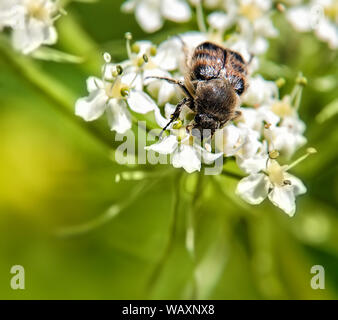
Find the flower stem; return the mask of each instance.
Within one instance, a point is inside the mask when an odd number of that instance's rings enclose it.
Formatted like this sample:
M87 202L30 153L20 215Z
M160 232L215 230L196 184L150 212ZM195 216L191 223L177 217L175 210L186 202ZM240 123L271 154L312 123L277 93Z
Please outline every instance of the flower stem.
M174 193L174 199L173 212L172 219L169 231L169 238L165 248L162 256L156 266L150 277L147 287L149 292L150 292L153 287L156 283L166 262L170 255L174 246L174 243L177 231L177 227L179 211L181 196L181 187L182 173L181 170L178 174L176 179L174 179L174 184L175 182L174 188L175 192Z

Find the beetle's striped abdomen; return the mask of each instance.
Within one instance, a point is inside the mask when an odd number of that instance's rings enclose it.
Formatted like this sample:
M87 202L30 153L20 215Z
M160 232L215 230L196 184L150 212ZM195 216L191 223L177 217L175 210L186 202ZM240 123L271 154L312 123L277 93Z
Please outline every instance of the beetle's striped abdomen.
M213 79L219 77L220 72L224 67L226 62L227 52L222 48L212 43L208 42L205 42L197 46L192 57L191 62L192 73L191 76L192 80L206 80Z

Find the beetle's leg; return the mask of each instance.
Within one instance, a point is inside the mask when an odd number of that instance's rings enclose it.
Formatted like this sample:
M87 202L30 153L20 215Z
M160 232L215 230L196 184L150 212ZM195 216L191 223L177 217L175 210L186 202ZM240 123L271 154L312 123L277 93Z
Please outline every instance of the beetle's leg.
M150 77L147 77L143 80L151 79L155 79L164 80L170 83L178 85L188 97L192 100L193 100L193 98L191 94L185 85L183 81L180 81L175 79L164 77L152 76L148 76Z
M232 119L231 118L232 121L236 120L242 116L242 112L238 110L237 111L236 110Z
M181 110L184 105L190 105L190 99L188 98L183 98L177 105L174 112L173 113L170 120L162 130L159 136L160 140L162 136L164 131L168 128L170 124L171 124L179 118Z

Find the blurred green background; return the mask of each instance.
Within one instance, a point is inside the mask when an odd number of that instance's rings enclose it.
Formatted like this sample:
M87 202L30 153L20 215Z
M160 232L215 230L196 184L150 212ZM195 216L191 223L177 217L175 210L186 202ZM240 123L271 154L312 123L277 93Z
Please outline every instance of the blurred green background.
M307 146L315 147L319 151L292 171L307 184L308 192L297 200L297 213L292 219L267 202L257 207L248 206L234 195L237 180L224 176L213 179L209 176L187 175L183 171L163 166L124 167L112 161L113 133L109 132L105 119L90 124L74 116L74 103L77 98L86 94L85 79L92 74L99 75L103 51L109 51L117 62L126 58L123 33L131 31L135 40L150 39L157 43L174 34L197 28L194 22L180 25L166 22L164 29L153 35L144 34L132 16L120 13L120 1L105 0L93 4L71 3L66 7L68 14L57 21L59 36L58 49L86 58L83 64L66 64L33 60L13 52L1 36L0 45L0 299L175 299L190 298L225 299L338 299L338 218L337 115L320 122L317 116L328 104L337 99L338 63L337 54L310 34L299 34L293 31L278 14L274 20L282 34L272 42L260 72L268 79L286 78L287 82L281 93L289 92L299 71L303 72L309 83L304 89L300 113L307 126L308 145L298 152L302 155ZM11 265L23 265L26 272L26 290L10 289ZM322 265L325 269L325 290L313 290L310 285L312 265ZM149 173L144 180L115 182L115 174L130 170L142 170ZM186 229L195 228L195 253L186 249ZM122 209L115 215L118 205Z

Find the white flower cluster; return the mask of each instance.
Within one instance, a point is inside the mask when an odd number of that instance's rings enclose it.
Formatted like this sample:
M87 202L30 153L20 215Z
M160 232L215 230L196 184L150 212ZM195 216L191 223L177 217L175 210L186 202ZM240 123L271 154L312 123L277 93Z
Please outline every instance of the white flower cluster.
M170 156L172 165L177 168L183 168L189 173L201 170L202 164L211 164L220 159L226 158L235 160L238 166L246 176L238 183L237 194L250 204L259 204L266 198L291 216L295 213L295 197L306 192L306 188L300 180L288 173L289 169L315 151L311 148L306 155L289 165L280 165L277 159L280 156L286 160L290 159L297 150L307 142L304 136L305 125L300 119L298 113L302 89L307 79L300 76L297 80L294 89L290 94L280 98L278 86L285 80L267 81L260 75L254 73L259 63L258 57L252 58L253 47L260 48L259 42L265 43L267 38L277 35L277 30L273 27L269 18L271 11L271 0L248 0L230 1L206 1L212 6L226 5L227 13L215 12L209 16L210 29L205 32L188 32L166 40L157 47L148 41L131 43L131 34L126 34L128 56L128 60L112 65L110 56L106 53L101 78L90 77L87 81L89 96L79 99L76 103L76 114L87 121L95 120L106 111L111 129L121 134L131 128L132 119L131 112L142 114L152 112L159 128L166 128L167 134L156 143L146 147L147 150ZM190 132L194 124L195 113L183 104L179 117L168 126L177 104L184 97L175 84L183 82L187 71L186 60L187 51L193 52L197 45L207 40L240 52L249 65L248 88L241 98L241 116L221 129L216 130L212 140L202 141ZM138 21L147 31L153 31L163 25L162 16L169 17L170 10L178 10L180 5L188 18L190 14L183 1L176 0L171 2L152 0L128 0L122 9L130 11L135 10ZM233 33L224 39L225 30L239 24L242 31ZM263 53L268 46L263 45L256 53ZM157 78L173 79L167 82ZM147 21L156 16L154 22ZM170 15L173 21L175 15Z
M192 0L188 1L182 0L127 0L122 6L122 11L129 13L134 12L137 21L144 31L151 33L160 29L163 26L164 18L176 22L187 22L192 17L189 2L192 6L197 8L197 15L199 19L204 19L199 16L202 5L210 9L211 7L214 11L208 16L207 20L210 27L209 31L216 38L221 39L230 28L237 27L228 39L227 44L235 44L237 48L244 47L249 52L256 55L263 53L267 50L268 46L266 38L277 37L278 31L273 25L271 20L273 1L269 0ZM204 24L204 22L200 20L200 24Z
M278 95L278 88L275 82L265 80L259 75L249 77L249 88L242 98L241 117L216 132L213 141L215 151L211 153L211 144L207 143L202 146L191 133L190 128L194 120L194 114L188 107L184 107L179 118L168 129L170 133L158 142L145 148L162 154L171 154L173 167L182 167L189 173L201 170L202 163L210 164L222 156L235 159L239 167L248 176L238 183L237 193L250 204L258 204L268 197L276 205L290 215L295 213L295 196L304 193L306 189L300 180L286 172L291 166L281 166L276 159L280 153L287 159L293 155L295 151L306 143L304 135L305 125L299 118L297 109L304 79L300 79L292 93L280 99ZM89 96L79 99L76 104L76 114L88 121L95 120L106 111L111 130L122 133L131 128L131 116L128 108L137 113L153 112L159 126L164 129L176 107L171 102L173 98L181 97L175 85L157 79L149 78L154 76L175 78L179 80L184 78L184 56L181 40L172 38L160 44L157 49L151 42L145 41L135 42L132 46L129 39L127 45L129 56L128 60L115 64L110 63L110 56L105 54L106 63L103 65L101 78L90 77L87 81ZM190 32L179 37L192 48L209 38L207 33Z
M13 47L24 54L29 54L38 48L43 45L51 45L56 43L57 39L57 33L55 27L53 26L54 22L59 16L59 10L56 2L51 0L0 0L0 31L7 27L11 29L11 36Z
M156 31L160 29L163 25L165 18L174 22L185 22L191 19L191 12L190 8L188 4L185 0L127 0L121 7L122 11L127 12L125 13L135 12L135 16L137 21L144 31L151 33Z
M287 18L295 29L300 32L305 32L314 31L315 34L319 39L328 43L331 49L338 49L338 0L311 0L306 4L293 7L287 11Z

